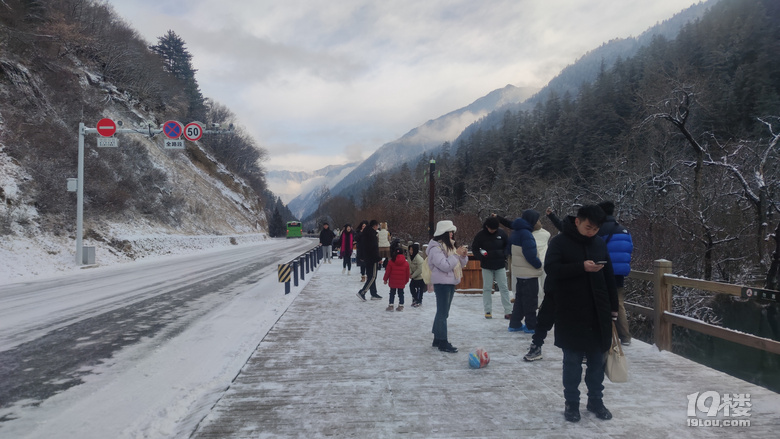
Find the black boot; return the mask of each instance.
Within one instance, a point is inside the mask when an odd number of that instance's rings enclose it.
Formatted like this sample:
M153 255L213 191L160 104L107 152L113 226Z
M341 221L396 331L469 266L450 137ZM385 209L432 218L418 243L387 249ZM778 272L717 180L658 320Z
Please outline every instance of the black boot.
M608 420L612 418L612 414L604 405L602 399L589 399L586 407L588 411L590 411L596 414L597 418L604 420Z
M442 340L434 338L433 340L432 347L434 347L438 348L440 345Z
M445 339L445 340L440 341L438 348L441 351L451 353L456 353L459 351L453 346Z
M566 420L570 422L580 422L581 416L579 410L579 402L573 402L565 401L565 408L564 415Z

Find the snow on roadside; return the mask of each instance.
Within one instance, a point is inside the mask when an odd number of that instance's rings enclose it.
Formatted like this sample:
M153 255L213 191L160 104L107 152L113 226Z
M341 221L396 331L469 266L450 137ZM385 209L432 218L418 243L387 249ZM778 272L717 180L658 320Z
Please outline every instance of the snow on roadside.
M125 243L126 251L120 251L103 242L85 239L83 246L95 246L96 264L92 266L77 266L75 259L76 245L75 240L71 237L40 234L33 236L8 235L0 237L0 285L20 282L77 272L79 269L102 267L159 256L185 254L227 247L233 245L242 245L263 242L269 238L265 233L233 235L179 235L115 230L112 234L119 241Z

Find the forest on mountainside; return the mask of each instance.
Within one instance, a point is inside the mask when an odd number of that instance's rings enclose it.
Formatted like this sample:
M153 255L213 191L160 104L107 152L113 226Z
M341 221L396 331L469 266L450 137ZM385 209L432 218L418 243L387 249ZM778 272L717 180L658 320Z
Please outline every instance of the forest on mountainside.
M72 228L75 207L71 197L62 196L65 179L75 175L79 122L92 126L108 113L124 119L125 128L136 128L140 134L157 128L166 120L200 121L207 127L222 126L221 135L204 135L197 145L186 141L186 157L196 167L249 199L259 214L270 218L278 199L266 188L265 173L261 165L267 153L239 126L227 131L236 118L230 109L202 95L186 44L175 32L170 31L151 44L145 41L104 2L88 0L3 0L0 9L0 147L29 177L22 184L22 196L13 199L1 193L10 207L0 219L0 233L11 233L11 223L29 223L32 219L24 217L24 205L34 205L36 219L43 229L58 233ZM185 198L196 195L182 191L170 169L163 169L150 157L149 142L140 136L126 135L120 138L121 148L90 148L84 166L90 182L85 187L85 211L90 217L110 218L135 213L176 228L185 216L204 215L209 207L187 205Z
M456 218L467 237L474 235L491 211L512 217L531 207L543 212L549 206L560 214L573 214L580 204L612 199L617 205L616 218L631 229L636 245L635 268L648 271L654 259L665 258L674 261L676 272L693 277L749 284L763 284L772 265L776 242L774 233L780 219L780 59L775 55L780 52L780 4L771 1L739 0L717 3L703 18L687 25L675 40L658 38L632 58L618 61L613 68L602 70L595 82L583 84L577 96L551 94L531 111L505 112L499 124L476 123L471 135L452 144L445 144L439 155L422 157L416 167L404 166L398 171L381 175L365 190L359 216L388 220L394 229L420 241L427 235L428 188L426 175L429 159L435 159L437 172L435 204L436 218Z

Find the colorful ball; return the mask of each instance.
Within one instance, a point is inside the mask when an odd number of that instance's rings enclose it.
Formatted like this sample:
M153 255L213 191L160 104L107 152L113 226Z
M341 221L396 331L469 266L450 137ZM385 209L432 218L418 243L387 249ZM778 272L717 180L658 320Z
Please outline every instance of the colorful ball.
M489 364L490 360L489 356L486 350L482 348L478 348L475 352L477 357L478 358L480 363L480 367L485 367Z
M471 352L468 356L469 367L474 369L479 368L481 367L481 363L479 358L475 352Z

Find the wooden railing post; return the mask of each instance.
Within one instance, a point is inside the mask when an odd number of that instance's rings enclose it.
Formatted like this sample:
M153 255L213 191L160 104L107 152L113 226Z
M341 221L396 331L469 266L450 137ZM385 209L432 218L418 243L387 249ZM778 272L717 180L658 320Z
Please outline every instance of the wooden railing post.
M654 301L655 314L654 315L654 342L658 349L670 351L672 346L672 325L664 315L666 311L672 311L672 285L666 282L664 275L668 273L672 274L672 262L664 259L654 260L653 269Z

